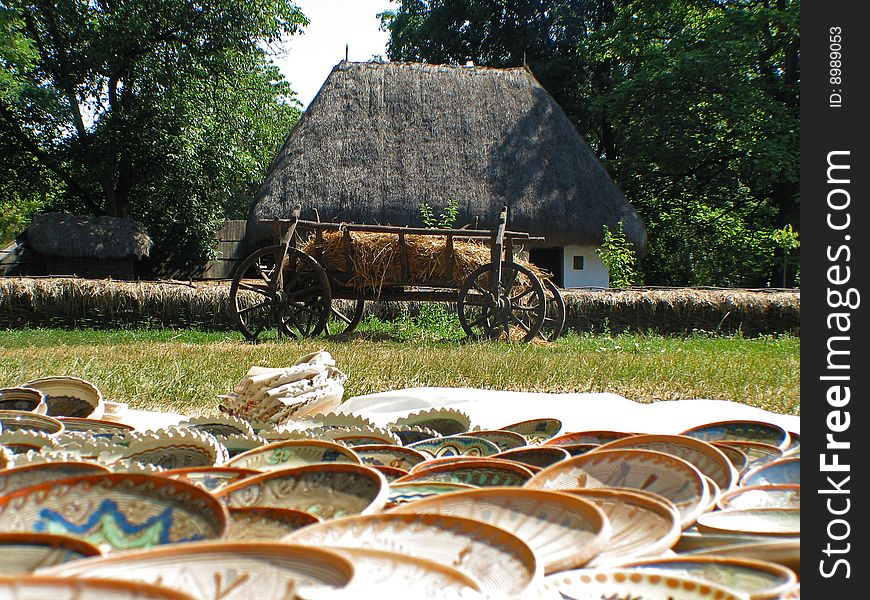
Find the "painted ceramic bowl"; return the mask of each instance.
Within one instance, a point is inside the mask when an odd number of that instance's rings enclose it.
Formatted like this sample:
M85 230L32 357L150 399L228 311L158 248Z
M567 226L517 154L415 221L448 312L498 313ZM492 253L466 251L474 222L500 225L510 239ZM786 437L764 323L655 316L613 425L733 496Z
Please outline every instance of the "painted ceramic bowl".
M688 527L710 505L710 491L704 476L695 466L688 462L672 455L647 450L625 449L595 451L563 461L545 469L533 477L525 486L535 489L559 490L589 487L614 487L653 492L670 500L680 513L682 528Z
M238 435L214 435L215 439L225 447L229 458L233 458L243 453L263 446L269 443L265 439L255 434L253 435L242 434Z
M800 485L794 484L786 484L782 485L764 485L739 488L721 496L717 504L719 508L724 510L734 509L773 508L800 509Z
M737 472L742 475L749 466L749 459L747 455L738 448L727 443L722 443L714 442L710 444L717 448L725 454Z
M611 536L610 522L602 510L584 499L561 493L511 488L489 488L436 496L394 508L392 512L451 515L469 518L489 523L512 533L527 543L541 560L546 573L581 567L604 549Z
M801 573L800 546L800 538L774 539L764 539L760 542L756 536L756 541L719 546L694 552L692 555L703 556L708 555L762 560L782 565L797 574Z
M42 600L49 598L56 600L195 600L194 596L163 586L138 583L116 579L112 579L52 577L39 575L18 576L12 577L0 577L0 598L7 600Z
M60 433L64 430L64 426L62 422L49 416L26 411L8 410L0 410L0 429L3 433L23 430L43 432L49 435L56 435Z
M185 427L203 431L215 436L254 435L255 433L249 422L239 418L226 414L197 417L185 420L179 423L179 427Z
M0 533L0 575L7 575L32 573L39 569L89 557L99 556L102 554L99 548L82 540L67 536L52 534L27 532L29 533Z
M305 588L297 592L297 600L319 600L327 598L331 600L356 600L362 598L377 598L381 600L407 600L412 589L414 600L444 600L450 598L458 600L476 600L484 598L477 581L458 569L432 561L401 553L365 548L329 547L329 549L346 556L354 563L355 577L347 587L328 591L321 589L313 590Z
M611 536L605 548L591 560L588 566L603 567L609 565L618 565L631 558L660 555L672 547L680 538L681 533L679 513L672 503L655 495L639 491L602 488L586 488L566 491L571 494L595 504L604 511L611 526Z
M466 432L464 435L481 438L494 443L499 449L502 452L522 447L529 446L526 438L519 434L511 431L499 430L481 430Z
M416 465L409 469L409 473L414 473L424 469L442 465L464 463L483 460L480 457L474 456L455 455L438 458L429 459Z
M11 388L0 388L0 410L10 410L32 412L41 414L45 414L47 410L47 406L45 402L45 394L41 391L33 388L21 387L15 387Z
M396 481L401 478L407 476L410 472L398 468L381 465L368 465L372 468L382 473L389 483Z
M58 420L62 422L64 426L64 433L74 432L85 433L98 437L110 436L114 436L118 435L122 436L127 435L134 431L133 427L129 425L103 419L98 419L71 417L58 417Z
M561 420L554 418L541 418L523 421L499 428L500 429L520 434L527 440L529 444L542 444L554 437L561 431L562 425Z
M176 469L160 472L159 475L193 484L209 492L215 492L226 486L240 481L251 476L259 475L260 471L253 469L226 467L191 467L187 468Z
M726 491L737 485L739 474L723 452L711 444L688 436L672 435L657 435L650 434L632 436L612 441L601 446L601 450L608 450L620 448L631 448L657 451L679 457L689 462L714 481L720 489Z
M783 450L775 446L768 444L758 442L742 441L731 441L727 442L713 442L713 444L721 449L727 446L737 450L744 454L747 458L748 462L748 468L753 468L783 458L784 454Z
M697 527L700 532L729 533L740 533L769 536L800 536L800 509L792 509L759 508L761 509L732 509L712 512L702 515L698 518Z
M529 469L517 463L498 459L489 458L476 460L467 460L456 463L442 464L418 470L396 481L396 483L405 483L415 481L433 481L468 484L478 487L509 486L514 486L518 487L523 485L534 475Z
M336 552L316 547L264 542L236 542L230 541L183 544L70 563L45 571L53 575L72 577L114 577L137 582L156 583L190 594L197 599L246 600L261 598L294 598L293 591L301 586L338 588L346 586L353 578L354 570L351 561Z
M318 440L289 440L268 444L240 454L229 461L228 466L255 469L264 471L323 463L337 463L360 464L360 458L350 449L338 443Z
M0 444L14 454L18 455L30 452L40 452L43 448L50 449L56 447L58 443L57 437L46 433L42 431L23 429L7 431L0 432Z
M569 452L557 446L550 447L536 446L532 446L506 451L493 456L494 459L508 460L522 464L528 467L544 468L571 457Z
M98 388L86 380L74 377L64 376L53 376L36 379L26 383L22 386L37 389L45 394L45 402L47 406L47 415L54 416L80 417L99 419L103 416L105 408L102 394Z
M741 480L741 485L744 487L762 485L778 485L793 484L800 485L800 458L787 458L768 463L756 468L752 468L745 474Z
M591 431L572 432L559 435L546 441L543 445L557 445L592 444L601 445L615 440L633 435L627 432L623 432L604 430L593 430Z
M391 482L389 486L389 493L386 508L390 508L403 504L438 495L470 490L477 489L473 486L464 484L439 482L415 481L416 482L403 483Z
M273 471L247 478L235 484L229 485L218 492L217 496L231 508L253 506L288 508L308 512L322 519L330 519L352 515L373 513L383 508L389 495L389 485L384 476L374 469L361 465L337 463L325 463Z
M578 444L566 444L557 446L568 452L570 456L579 456L585 454L594 450L601 446L597 444L588 444L580 443Z
M480 457L491 456L499 452L499 448L493 443L484 439L470 436L457 435L429 439L413 443L407 446L432 458L437 458L449 456L467 456Z
M230 540L254 542L276 540L308 525L321 522L319 518L307 512L289 509L269 507L240 507L229 509L230 523L226 538Z
M110 473L73 477L36 485L0 497L0 532L20 532L55 533L80 538L100 547L105 552L149 547L155 545L218 538L222 537L227 527L227 513L222 504L205 491L195 486L167 478L148 475Z
M85 462L46 462L46 463L27 465L8 469L0 471L0 497L32 486L76 476L96 474L110 472L107 468L97 464Z
M365 445L355 446L353 450L365 464L373 466L385 466L408 471L416 465L425 461L428 457L422 453L412 449L400 446L377 444Z
M788 432L780 426L766 422L746 420L730 420L711 423L692 428L683 432L684 435L710 442L717 441L746 441L764 443L784 449L790 444Z
M208 467L224 465L228 459L227 449L210 434L192 429L173 427L168 429L155 431L133 437L120 457L127 461L152 465L168 470L195 467Z
M554 592L563 600L639 599L646 600L746 600L746 596L724 587L701 580L686 577L619 568L604 570L579 570L557 573L547 577L541 588L541 593Z
M409 426L427 428L435 431L442 436L449 436L464 433L470 429L470 418L464 413L455 409L434 408L416 412L399 419L388 425L388 429L401 429Z
M797 583L797 576L793 571L778 564L766 561L725 557L675 557L643 560L628 563L623 567L658 572L669 575L685 576L704 580L746 594L750 600L776 600Z
M402 426L394 425L389 428L399 439L403 446L408 446L413 443L438 437L441 437L441 434L432 429L416 426Z
M412 514L384 513L380 514L338 519L306 527L286 537L284 541L311 546L332 546L358 548L368 548L398 552L452 566L472 577L479 583L483 592L499 598L521 595L540 577L541 568L533 551L524 542L514 535L490 524L460 517L431 514Z

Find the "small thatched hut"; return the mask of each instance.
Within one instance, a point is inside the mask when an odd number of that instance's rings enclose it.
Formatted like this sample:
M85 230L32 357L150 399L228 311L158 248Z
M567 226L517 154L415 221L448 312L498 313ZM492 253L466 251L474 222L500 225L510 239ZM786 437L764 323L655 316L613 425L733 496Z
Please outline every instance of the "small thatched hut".
M34 275L71 275L88 278L98 278L133 279L135 260L148 257L152 246L152 241L142 224L134 220L105 216L75 216L57 213L46 213L34 216L31 226L24 232L26 256L19 270Z
M255 243L269 231L257 225L256 220L287 216L294 205L303 204L303 218L312 218L314 207L322 220L421 226L420 204L425 201L437 214L453 200L460 204L456 226L492 227L503 204L510 208L510 228L546 237L546 241L531 250L531 260L552 272L565 287L607 286L607 271L594 251L603 242L603 227L623 222L628 237L642 253L647 239L643 222L553 98L545 91L527 68L500 69L404 63L340 63L335 67L277 155L255 199L248 224L249 241Z

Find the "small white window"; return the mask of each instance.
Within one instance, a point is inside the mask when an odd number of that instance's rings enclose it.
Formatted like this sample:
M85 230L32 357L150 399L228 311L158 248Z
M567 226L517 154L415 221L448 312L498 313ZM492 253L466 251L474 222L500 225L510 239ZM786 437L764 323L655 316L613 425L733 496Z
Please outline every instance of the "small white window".
M573 258L573 270L584 270L584 255L574 255Z

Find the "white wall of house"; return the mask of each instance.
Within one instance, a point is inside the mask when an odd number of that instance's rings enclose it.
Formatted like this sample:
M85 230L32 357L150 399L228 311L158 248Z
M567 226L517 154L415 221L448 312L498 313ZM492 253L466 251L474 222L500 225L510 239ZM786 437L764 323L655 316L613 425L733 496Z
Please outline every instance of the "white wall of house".
M572 246L564 246L563 255L563 261L564 288L600 287L605 288L609 286L609 271L595 251L595 246Z

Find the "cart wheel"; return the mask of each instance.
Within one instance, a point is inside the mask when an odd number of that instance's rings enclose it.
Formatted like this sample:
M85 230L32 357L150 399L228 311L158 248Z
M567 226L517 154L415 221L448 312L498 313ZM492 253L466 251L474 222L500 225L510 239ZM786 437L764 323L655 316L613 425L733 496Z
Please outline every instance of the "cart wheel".
M348 308L338 306L337 301L333 300L331 308L331 313L326 325L325 331L327 336L339 336L351 334L357 327L363 316L365 305L365 300L361 297L354 300L348 300L353 305Z
M251 341L260 341L277 338L281 333L295 337L314 336L324 329L329 312L331 293L326 275L321 266L311 257L295 248L289 248L283 270L284 285L281 291L277 289L276 263L281 259L282 246L270 246L256 251L243 260L238 267L230 288L229 309L235 323L246 338Z
M527 268L514 262L506 262L501 264L501 283L498 292L491 290L492 274L498 266L493 262L473 270L460 289L458 305L460 323L468 336L474 338L500 339L530 341L539 333L544 322L546 306L546 296L540 280Z
M562 295L558 287L553 283L551 279L547 278L543 282L548 301L547 300L544 322L541 329L540 335L547 341L554 341L562 335L566 321L566 304Z

